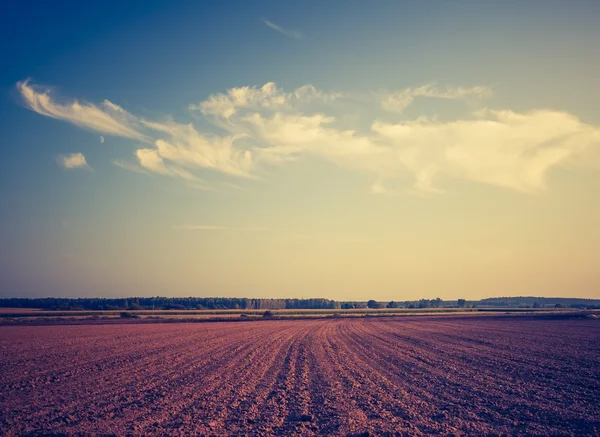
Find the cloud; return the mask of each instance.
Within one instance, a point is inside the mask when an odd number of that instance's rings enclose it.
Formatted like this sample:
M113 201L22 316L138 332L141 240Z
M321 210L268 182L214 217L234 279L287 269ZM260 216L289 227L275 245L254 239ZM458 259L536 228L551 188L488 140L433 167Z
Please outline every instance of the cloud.
M163 175L174 177L179 177L191 182L201 183L203 181L188 171L176 166L167 166L164 162L159 150L153 149L147 149L145 148L136 150L135 155L137 158L140 165L143 169Z
M439 194L454 180L472 181L531 194L545 189L550 170L565 163L583 162L599 150L600 128L583 122L573 115L562 111L543 109L522 112L480 108L467 116L441 121L435 117L395 120L381 110L384 105L378 96L363 107L379 109L359 112L353 109L346 94L321 91L309 84L286 92L271 81L261 86L232 88L189 107L192 112L198 113L214 126L200 130L192 123L180 123L168 117L159 122L142 119L107 101L100 106L90 104L80 105L76 116L72 115L74 104L60 105L50 100L47 93L36 93L34 87L21 83L19 89L26 95L33 93L32 107L41 114L65 120L89 129L98 118L85 118L81 114L101 112L110 116L114 123L105 122L115 132L122 127L135 129L135 135L127 137L135 140L134 164L113 160L114 165L133 171L157 174L185 180L188 184L204 189L211 188L199 174L208 170L242 180L259 177L266 169L310 156L326 159L344 169L371 175L370 192L376 195L407 193L424 195ZM491 96L491 91L485 87L440 87L428 84L389 95L390 109L401 111L416 97L459 100ZM346 99L343 106L335 103L342 98Z
M587 149L600 145L600 131L598 127L587 125L568 113L549 110L538 110L524 113L488 110L479 113L479 118L444 122L422 118L415 120L392 123L374 120L368 131L360 133L355 130L339 128L336 116L317 113L308 115L275 111L268 115L253 111L230 118L232 129L245 132L263 146L254 150L255 161L261 163L281 163L308 155L324 157L344 168L371 173L377 179L370 189L373 194L381 194L393 191L385 184L404 185L406 189L421 193L439 193L443 191L443 182L450 179L466 180L508 188L527 193L533 193L545 188L547 175L551 168L580 156Z
M85 156L81 153L71 153L73 154L61 155L57 156L57 163L64 168L67 169L90 168L86 160Z
M304 35L300 32L295 30L286 29L279 25L267 19L262 19L263 23L270 28L286 36L298 40L304 39Z
M344 96L338 92L324 92L311 85L304 85L289 93L282 90L273 82L269 82L260 87L251 87L247 86L231 88L226 94L220 93L211 96L206 100L194 105L189 105L189 109L193 111L199 111L206 116L215 117L225 122L225 128L227 125L227 121L241 110L246 109L251 109L259 111L289 111L300 110L302 106L314 102L321 102L330 103Z
M75 100L62 104L52 99L50 89L31 86L28 79L16 84L26 107L42 115L72 123L80 127L97 132L131 139L142 140L147 138L136 129L136 119L117 105L106 100L100 106Z
M52 99L49 89L31 85L28 80L16 84L26 106L39 114L69 122L83 128L98 132L137 140L155 145L155 150L145 147L136 151L135 155L141 167L119 161L114 162L120 167L136 171L141 169L173 177L180 177L196 184L196 186L206 188L201 179L191 173L189 169L207 168L233 175L251 177L249 170L252 165L252 154L250 150L238 151L232 146L235 136L222 137L203 135L198 132L193 125L173 122L150 122L129 113L119 106L107 100L100 105L84 103L74 100L69 103L61 104Z
M486 86L464 87L448 87L440 89L434 84L427 84L416 88L407 88L401 91L384 95L381 100L381 105L384 110L388 111L402 113L417 97L434 98L452 100L480 99L492 96L492 90Z
M392 123L375 122L371 129L391 146L386 154L387 159L396 161L415 176L414 188L422 191L437 190L435 180L447 178L469 180L531 193L545 188L547 172L553 167L578 155L587 148L600 145L600 130L596 127L586 125L570 114L548 110L538 110L525 113L509 111L488 111L485 118L473 120L460 120L449 122L414 122Z
M250 177L250 173L253 163L252 151L248 150L240 150L234 147L234 142L238 137L234 135L222 136L209 136L200 134L192 124L181 124L174 122L161 123L144 121L145 126L161 134L167 135L167 139L159 139L155 141L155 159L166 160L176 165L176 168L204 168L217 170L232 175Z

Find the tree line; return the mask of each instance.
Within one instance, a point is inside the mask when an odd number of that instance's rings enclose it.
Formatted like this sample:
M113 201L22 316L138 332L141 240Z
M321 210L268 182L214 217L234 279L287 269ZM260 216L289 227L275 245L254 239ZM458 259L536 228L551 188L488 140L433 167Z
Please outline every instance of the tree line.
M238 310L287 309L341 309L341 303L336 301L322 298L300 299L270 299L248 298L228 298L172 297L133 297L131 298L6 298L0 299L0 307L9 308L37 308L45 310L160 310L200 310L204 309L217 310L233 309Z
M58 310L62 311L75 310L198 310L206 309L211 310L269 310L286 309L290 310L309 309L352 309L375 308L440 308L443 302L440 298L429 300L398 302L377 302L371 299L367 302L359 301L338 301L321 298L299 299L247 298L201 297L142 297L120 298L52 298L0 298L0 308L38 308L44 310Z
M209 297L140 297L118 298L51 298L0 298L0 308L37 308L45 310L197 310L270 310L287 309L291 310L310 309L323 309L406 308L412 309L452 307L457 308L483 307L544 308L600 308L600 300L586 299L529 297L515 297L491 298L478 301L468 301L464 299L444 301L440 298L409 301L395 301L385 302L372 300L366 301L338 301L322 298L300 299L244 298Z
M352 309L375 308L434 308L441 307L443 302L440 298L430 300L424 299L413 302L378 302L371 300L367 302L359 301L338 301L321 298L299 299L248 298L200 297L142 297L120 298L52 298L6 298L0 299L0 308L38 308L44 310L59 310L63 311L74 310L198 310L206 309L211 310L269 310L286 309L290 310L309 309Z

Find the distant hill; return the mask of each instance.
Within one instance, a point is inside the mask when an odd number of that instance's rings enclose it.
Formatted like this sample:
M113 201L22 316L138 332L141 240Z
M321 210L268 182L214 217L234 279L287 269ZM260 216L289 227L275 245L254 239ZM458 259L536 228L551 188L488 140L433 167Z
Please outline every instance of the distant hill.
M535 297L528 296L524 297L496 297L483 299L477 302L477 306L502 307L532 307L536 305L543 307L549 307L559 305L571 308L577 308L600 307L600 299L566 298L544 297Z

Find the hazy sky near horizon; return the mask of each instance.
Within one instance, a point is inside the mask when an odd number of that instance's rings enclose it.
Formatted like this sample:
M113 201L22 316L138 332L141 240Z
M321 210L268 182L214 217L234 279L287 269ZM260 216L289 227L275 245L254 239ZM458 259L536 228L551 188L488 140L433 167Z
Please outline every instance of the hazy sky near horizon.
M13 0L3 7L0 30L0 152L0 296L122 296L129 295L288 297L322 297L344 300L480 297L526 295L600 298L600 82L600 1L511 1L441 0L437 1L259 2L66 2L23 6Z

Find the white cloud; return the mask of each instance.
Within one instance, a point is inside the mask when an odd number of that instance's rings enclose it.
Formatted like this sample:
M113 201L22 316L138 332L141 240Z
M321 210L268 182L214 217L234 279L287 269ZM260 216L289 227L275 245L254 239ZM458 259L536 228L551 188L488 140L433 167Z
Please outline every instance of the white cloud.
M138 159L140 165L144 168L157 173L164 174L168 174L169 172L157 150L151 149L137 149L136 152L136 156Z
M75 100L64 104L59 103L52 99L50 90L33 86L27 81L17 82L17 87L23 99L24 104L30 109L42 115L70 122L83 128L97 132L107 134L139 140L147 139L136 128L136 118L118 106L106 100L100 106Z
M73 154L61 155L57 156L57 163L64 168L67 169L90 168L86 160L85 156L81 153L71 153Z
M237 118L236 123L264 146L253 150L258 162L283 162L308 154L325 157L343 167L372 173L378 179L371 188L372 193L380 194L391 191L384 184L391 180L412 180L406 188L423 193L438 193L442 191L440 182L446 179L469 180L531 193L545 188L547 173L553 167L579 155L588 148L600 145L600 130L596 127L584 124L572 115L562 112L546 110L521 113L509 111L487 111L485 118L443 122L423 118L413 121L393 123L373 121L370 131L361 134L349 129L345 130L335 127L336 117L319 114L306 115L275 112L269 117L256 112Z
M332 105L342 94L324 92L309 85L287 92L270 82L260 87L237 87L192 106L190 110L199 111L217 128L210 132L198 130L193 124L183 124L170 119L160 122L144 120L107 101L99 108L93 104L59 105L50 100L47 93L38 93L25 82L18 85L30 107L41 114L69 121L77 125L103 132L100 128L115 132L135 127L134 140L144 139L145 145L134 152L136 164L114 161L115 165L134 171L153 173L186 180L189 184L205 189L209 186L197 173L208 169L232 176L246 178L257 177L267 166L278 165L310 155L326 158L340 167L372 175L374 181L369 190L374 194L391 194L401 192L428 194L442 192L448 180L467 180L532 193L545 189L549 171L556 166L577 160L582 161L600 147L600 130L597 126L585 124L572 114L547 109L524 112L480 109L468 116L448 121L422 117L413 120L391 121L381 111L351 114L348 105ZM402 109L416 97L451 99L480 98L491 94L486 87L441 87L425 85L395 94L393 108ZM97 115L97 111L110 115L109 120Z
M180 124L173 122L160 123L144 121L145 126L168 137L168 139L159 139L155 141L156 151L156 156L163 160L167 160L178 167L195 168L206 168L216 170L233 175L250 177L250 170L252 166L252 152L248 150L240 150L235 148L233 144L237 137L233 135L225 136L207 136L200 134L192 124Z
M252 152L248 150L237 151L232 145L237 136L218 137L199 134L193 125L170 122L159 123L146 121L129 113L119 106L105 99L101 106L88 103L80 103L76 100L65 104L61 104L52 99L49 90L33 86L27 80L16 84L24 102L28 108L42 115L67 121L83 128L106 134L119 136L154 144L155 149L141 148L135 153L141 167L121 161L114 161L115 165L138 172L143 169L164 175L183 178L202 188L207 188L202 180L191 173L188 169L208 168L232 175L252 177L249 172L252 162ZM105 139L101 135L100 142Z
M456 100L464 100L473 98L480 99L492 96L492 90L488 87L483 86L467 87L448 87L440 89L434 84L427 84L416 88L407 88L401 91L394 93L390 93L382 96L381 103L382 108L388 111L401 113L413 102L415 98L420 97Z
M535 192L545 187L547 172L556 165L578 155L587 148L600 145L600 129L584 124L575 117L563 112L545 110L520 113L509 111L489 111L485 119L422 123L415 122L393 123L374 122L372 130L389 144L388 158L397 160L402 166L412 172L415 178L415 188L422 190L435 189L435 178L464 179L513 189L524 192Z
M530 193L545 189L547 172L555 166L581 155L585 150L598 145L600 140L598 127L587 125L568 113L548 110L519 113L511 111L479 111L477 119L462 119L446 122L421 117L416 120L394 123L374 120L369 131L360 133L352 129L339 128L339 117L319 113L305 114L299 111L286 111L273 108L269 111L260 111L239 105L227 121L230 132L240 132L254 139L260 146L252 150L256 163L278 163L296 159L307 154L325 157L343 167L372 173L377 181L371 186L371 192L378 194L394 191L385 186L387 181L409 181L405 189L423 193L438 193L443 191L442 182L448 179L461 179L503 187ZM416 89L413 95L451 99L488 95L488 90L482 87L440 89L429 85Z
M186 180L194 182L203 182L188 171L176 166L166 166L158 149L138 149L135 153L139 163L142 168L159 174L175 177L180 177Z
M289 93L283 92L274 82L269 82L260 87L251 87L247 86L232 88L225 94L220 93L210 96L208 100L203 101L195 105L189 105L189 109L193 111L199 110L206 116L212 116L224 120L226 126L229 119L243 109L251 109L261 111L288 111L299 110L301 106L317 101L324 102L331 102L342 97L342 93L334 92L323 92L311 85L304 85Z
M262 19L263 23L270 28L284 35L297 40L300 40L304 38L304 36L301 32L294 30L286 29L279 25L267 19Z

